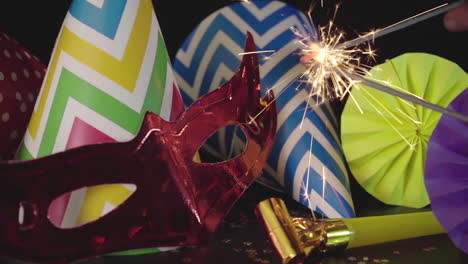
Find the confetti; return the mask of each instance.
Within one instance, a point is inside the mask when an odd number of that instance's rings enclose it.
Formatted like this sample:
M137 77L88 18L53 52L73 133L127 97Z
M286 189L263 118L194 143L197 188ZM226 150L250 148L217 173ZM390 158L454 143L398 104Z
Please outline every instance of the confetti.
M423 251L427 252L431 252L437 250L437 247L432 246L430 247L426 247L422 249Z

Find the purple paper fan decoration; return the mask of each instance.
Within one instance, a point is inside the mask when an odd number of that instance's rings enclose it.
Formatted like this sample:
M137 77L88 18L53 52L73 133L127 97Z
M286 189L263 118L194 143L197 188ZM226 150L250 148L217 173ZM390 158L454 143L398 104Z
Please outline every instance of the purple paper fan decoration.
M425 169L425 184L430 198L433 211L436 217L447 232L453 243L460 249L468 254L468 123L459 120L448 116L442 116L429 141ZM463 114L468 115L468 89L466 89L452 101L448 107L450 109Z

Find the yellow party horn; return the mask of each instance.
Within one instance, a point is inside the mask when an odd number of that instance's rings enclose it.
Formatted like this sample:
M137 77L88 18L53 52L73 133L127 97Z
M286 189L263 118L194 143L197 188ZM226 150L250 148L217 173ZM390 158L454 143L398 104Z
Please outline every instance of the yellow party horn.
M259 221L263 224L281 259L283 264L302 263L307 257L345 249L377 244L393 241L437 234L446 232L431 211L414 213L341 219L316 219L290 217L284 201L278 198L269 198L259 203L255 210Z

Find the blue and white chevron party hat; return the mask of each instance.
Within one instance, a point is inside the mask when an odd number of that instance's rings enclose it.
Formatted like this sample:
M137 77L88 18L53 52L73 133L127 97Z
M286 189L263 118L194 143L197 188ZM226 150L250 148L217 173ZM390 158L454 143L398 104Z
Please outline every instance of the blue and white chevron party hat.
M307 107L308 91L299 88L305 85L298 79L305 69L299 61L298 33L316 38L316 30L307 17L297 9L278 1L258 0L231 4L213 13L200 23L188 37L176 55L173 65L175 73L185 104L189 105L195 100L230 79L240 63L247 31L253 34L258 51L274 51L274 53L259 53L262 93L274 87L275 94L283 93L277 98L278 118L278 128L276 141L264 170L264 174L259 181L271 185L272 180L295 199L315 211L329 218L354 217L354 211L345 161L340 144L337 116L329 103L314 107L314 111L308 110L304 118L304 111ZM233 152L243 151L243 140L240 130L232 128L217 133L206 142L204 151L219 159L227 160Z

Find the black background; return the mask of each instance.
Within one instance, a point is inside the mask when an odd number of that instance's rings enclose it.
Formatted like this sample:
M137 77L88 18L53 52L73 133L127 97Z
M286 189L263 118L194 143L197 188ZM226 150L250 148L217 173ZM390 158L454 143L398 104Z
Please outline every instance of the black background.
M316 4L312 16L316 25L323 25L327 23L333 13L334 7L337 3L342 3L334 22L341 28L349 33L349 37L355 36L356 32L367 32L373 29L380 28L444 3L442 0L389 0L385 1L365 0L323 0L324 7L322 8L319 0L283 0L295 7L306 12L312 4ZM50 57L56 37L71 0L57 1L12 1L2 1L0 8L0 29L17 39L24 46L29 49L42 60L47 63ZM468 46L468 32L456 33L448 32L443 26L442 15L435 17L405 29L377 39L374 45L379 55L378 62L394 57L407 52L425 52L435 54L455 62L468 71L468 58L466 50ZM235 2L234 0L153 0L155 9L171 58L173 58L187 35L207 16L218 9Z

